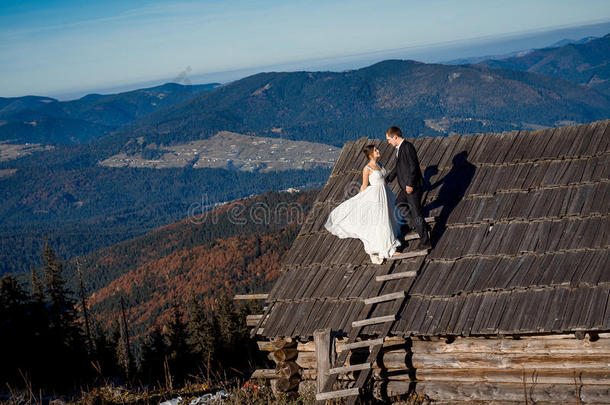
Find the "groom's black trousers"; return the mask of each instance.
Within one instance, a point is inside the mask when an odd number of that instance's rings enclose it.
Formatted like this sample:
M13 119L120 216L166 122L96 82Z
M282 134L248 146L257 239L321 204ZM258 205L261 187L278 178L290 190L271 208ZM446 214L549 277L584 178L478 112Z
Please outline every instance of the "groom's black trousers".
M401 190L396 197L396 205L401 217L398 222L402 224L406 222L410 227L414 228L419 235L421 242L425 243L429 241L428 234L428 227L425 220L421 203L422 193L422 188L415 188L413 192L409 195L405 190Z

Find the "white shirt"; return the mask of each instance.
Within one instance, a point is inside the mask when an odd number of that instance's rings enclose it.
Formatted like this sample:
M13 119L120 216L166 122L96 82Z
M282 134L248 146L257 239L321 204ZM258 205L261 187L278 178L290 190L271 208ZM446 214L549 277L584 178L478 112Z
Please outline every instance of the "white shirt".
M396 149L396 157L398 158L399 149L404 140L404 137L399 144L395 147Z

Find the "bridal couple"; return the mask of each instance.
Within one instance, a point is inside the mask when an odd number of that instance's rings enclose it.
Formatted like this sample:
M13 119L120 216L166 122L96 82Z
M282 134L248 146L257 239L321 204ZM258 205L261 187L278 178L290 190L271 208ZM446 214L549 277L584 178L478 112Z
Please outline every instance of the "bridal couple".
M400 245L401 225L405 222L415 229L420 236L418 248L429 249L431 246L428 233L428 227L423 216L421 200L424 183L415 149L413 145L402 137L402 131L397 127L393 126L386 131L386 139L396 150L397 161L394 169L388 174L384 166L379 162L380 152L374 145L365 146L362 151L369 161L362 170L362 185L358 194L343 202L330 213L325 225L327 230L340 238L358 238L363 242L365 250L373 263L381 264L384 259L400 254L397 250ZM396 177L401 188L396 197L386 183L392 182Z

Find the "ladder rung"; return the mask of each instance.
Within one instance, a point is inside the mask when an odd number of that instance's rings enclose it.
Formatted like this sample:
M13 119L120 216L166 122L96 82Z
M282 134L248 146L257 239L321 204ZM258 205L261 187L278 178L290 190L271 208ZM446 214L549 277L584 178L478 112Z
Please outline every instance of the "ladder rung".
M377 276L376 279L377 282L392 280L396 279L403 278L415 277L417 273L416 271L409 271L405 272L395 273L392 274Z
M370 325L374 324L387 322L396 320L395 319L395 315L386 315L388 316L383 316L367 319L355 321L352 322L352 327L356 327Z
M365 305L373 304L392 300L402 298L406 295L404 291L398 291L400 292L391 293L375 297L368 298L364 300Z
M420 250L402 253L394 256L389 257L388 260L400 260L405 259L422 256L426 255L429 253L428 249L423 249L425 250Z
M372 339L360 341L352 343L345 344L343 347L343 350L352 350L352 349L365 347L378 345L382 345L384 342L384 338L380 338L376 339Z
M318 401L336 398L349 396L360 395L360 388L350 388L348 389L325 392L316 394L316 400Z
M411 232L407 234L406 234L403 239L404 241L408 241L412 240L419 239L419 234L416 232Z
M235 295L233 299L236 300L258 300L267 299L269 294L265 293L263 294L241 294Z
M372 363L361 363L363 364L358 364L352 365L333 368L329 369L329 374L336 374L362 370L369 369L372 367Z

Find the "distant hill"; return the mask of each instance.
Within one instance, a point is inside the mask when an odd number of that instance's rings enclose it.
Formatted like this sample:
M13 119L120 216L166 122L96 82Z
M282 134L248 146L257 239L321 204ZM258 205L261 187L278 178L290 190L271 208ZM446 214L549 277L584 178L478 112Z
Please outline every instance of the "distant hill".
M143 147L139 153L130 154L120 153L112 156L99 162L100 165L110 167L144 167L160 169L176 167L211 168L223 168L229 170L237 170L255 172L272 172L284 170L323 168L331 169L339 155L341 149L326 144L265 137L250 136L223 131L210 138L166 147ZM0 153L2 147L0 143Z
M168 144L206 138L224 130L259 136L271 136L339 145L362 136L381 137L390 124L402 126L409 137L436 133L432 128L426 127L425 120L439 120L447 117L472 123L456 129L462 132L477 131L492 131L525 127L529 124L552 126L565 121L586 122L610 117L610 98L564 80L527 72L476 66L451 66L396 60L388 60L365 68L344 72L320 72L260 73L223 86L213 91L154 112L123 127L111 136L117 142L125 144L130 137L144 137L147 142Z
M219 207L201 218L187 219L156 229L144 235L89 254L81 259L91 312L96 318L109 325L118 312L118 302L120 293L125 297L130 324L136 335L141 335L154 325L162 325L167 319L172 300L187 302L193 296L199 297L208 309L223 290L230 293L265 292L279 274L280 264L284 254L291 245L318 192L315 190L301 193L275 192L232 202ZM67 277L71 282L72 289L76 291L75 260L66 265Z
M214 89L219 84L183 85L172 82L159 86L110 95L90 94L76 100L62 101L47 97L29 96L13 98L0 98L0 140L10 140L14 142L77 143L89 142L127 123L144 116L158 109Z
M496 60L481 61L480 64L491 67L524 71L542 74L560 78L589 87L610 96L610 33L602 38L592 39L587 38L560 46L541 49L533 51L525 55Z
M451 65L455 65L476 64L484 61L491 60L496 60L505 59L513 57L523 56L535 50L533 49L526 49L505 54L495 55L489 55L473 57L460 58L442 62L442 64Z
M583 44L595 39L598 39L598 37L589 36L579 39L580 40L565 39L558 41L551 45L545 48L547 48L560 47L571 44Z

